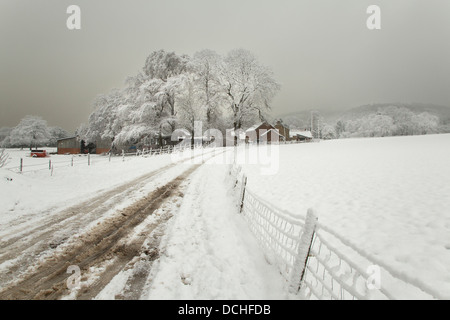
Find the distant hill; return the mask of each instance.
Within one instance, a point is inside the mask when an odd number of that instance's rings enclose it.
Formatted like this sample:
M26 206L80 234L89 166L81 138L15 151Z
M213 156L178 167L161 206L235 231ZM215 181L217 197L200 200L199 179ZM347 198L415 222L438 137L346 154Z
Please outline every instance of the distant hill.
M301 110L303 111L289 113L280 115L273 119L283 119L284 124L288 125L293 128L302 129L306 129L310 127L311 115L311 110ZM316 110L318 114L323 122L331 124L337 122L341 115L342 115L342 111L324 110Z
M390 106L403 107L417 114L427 112L438 117L443 123L450 123L450 107L429 104L419 103L382 103L378 104L370 104L357 107L351 109L341 113L338 119L341 120L351 120L361 118L368 115L379 112L377 110Z
M427 112L438 117L441 123L450 125L450 107L445 106L421 103L380 103L376 104L369 104L356 107L343 111L337 111L317 110L323 122L333 125L339 120L345 121L362 118L371 114L377 113L379 109L391 106L402 107L406 108L417 114L424 112ZM284 123L294 127L302 128L303 127L308 127L311 119L311 110L304 110L302 111L284 114L274 118L278 119L282 119Z

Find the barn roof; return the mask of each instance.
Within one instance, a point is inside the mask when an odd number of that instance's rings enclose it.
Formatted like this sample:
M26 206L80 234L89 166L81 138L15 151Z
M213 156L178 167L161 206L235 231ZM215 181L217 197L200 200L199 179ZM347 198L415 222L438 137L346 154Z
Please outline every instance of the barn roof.
M266 124L270 126L274 129L276 129L273 126L266 121L262 122L259 122L261 123L252 126L245 131L245 132L254 131L258 128L264 124Z
M78 138L77 136L73 136L73 137L62 138L57 140L57 141L61 141L73 139Z
M267 134L268 134L268 132L272 131L279 135L280 136L285 138L285 136L281 134L280 134L278 129L271 129L261 134L261 136L263 136Z
M308 138L313 138L313 137L310 131L291 130L290 131L290 137L294 137L298 135Z

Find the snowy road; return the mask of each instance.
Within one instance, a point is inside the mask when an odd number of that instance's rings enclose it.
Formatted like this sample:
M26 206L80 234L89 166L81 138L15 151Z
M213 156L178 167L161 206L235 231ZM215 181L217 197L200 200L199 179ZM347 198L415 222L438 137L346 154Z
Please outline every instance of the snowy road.
M150 271L149 264L158 257L158 247L160 239L164 232L165 224L172 216L173 206L177 206L182 198L187 179L201 164L190 162L172 162L161 168L149 172L139 177L103 192L88 200L61 210L52 209L18 217L2 227L2 238L0 244L0 299L92 299L104 288L117 273L124 269L132 269L136 266L136 272L130 275L127 284L127 288L114 296L114 298L138 299L145 281L145 275ZM79 287L68 289L69 270L74 266L79 269Z
M169 165L162 170L153 172L105 193L86 203L81 204L64 211L56 216L49 216L31 230L21 229L19 224L8 240L2 242L0 250L0 262L9 264L8 272L1 274L1 287L5 289L0 292L0 299L57 299L67 294L68 266L77 265L85 276L94 268L101 268L105 261L108 266L103 268L103 272L90 286L79 292L77 297L82 299L95 297L96 292L100 291L105 284L133 258L145 253L140 251L146 237L132 237L135 228L172 197L178 196L178 190L184 179L196 169L198 165L189 166L182 174L156 189L141 200L126 208L105 216L108 207L121 202L131 193L141 188L143 184L163 175L167 177L178 173L179 169L174 170L175 165ZM151 224L146 226L151 232L162 221L167 220L167 216L161 215ZM147 250L151 257L155 255Z
M171 220L161 246L162 254L151 274L144 299L298 299L298 297L289 297L283 279L275 265L269 264L256 239L250 231L248 225L239 211L232 193L235 181L229 175L229 165L207 163L193 174L177 215Z

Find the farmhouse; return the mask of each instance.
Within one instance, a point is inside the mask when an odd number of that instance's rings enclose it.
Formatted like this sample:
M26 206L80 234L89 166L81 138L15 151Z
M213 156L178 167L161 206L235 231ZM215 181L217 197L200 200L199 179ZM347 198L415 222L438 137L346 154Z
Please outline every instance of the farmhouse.
M266 142L270 143L271 142L276 142L280 141L280 137L284 138L284 136L280 134L276 128L267 122L266 121L259 124L255 125L251 127L245 131L246 138L246 142L251 143L255 143Z
M281 120L278 120L276 123L275 127L280 135L280 139L282 137L284 138L279 140L281 141L288 141L290 138L290 129L286 126L285 126Z
M312 141L313 137L311 133L311 131L305 131L307 130L302 131L298 130L290 130L290 139L295 141L302 142L308 142Z
M262 142L273 143L277 143L281 141L286 141L286 137L280 134L278 130L276 129L271 129L269 130L264 132L260 134L260 141Z

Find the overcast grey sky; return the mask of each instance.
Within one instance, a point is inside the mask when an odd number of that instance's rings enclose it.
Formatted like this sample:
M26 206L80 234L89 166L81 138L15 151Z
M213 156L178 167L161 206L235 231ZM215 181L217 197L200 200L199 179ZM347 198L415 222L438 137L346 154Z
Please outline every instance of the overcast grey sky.
M273 104L273 115L312 109L346 109L372 102L426 102L450 106L450 1L438 0L389 0L385 1L347 0L226 0L99 0L91 1L41 0L0 0L0 126L15 126L23 116L30 114L42 116L49 124L73 131L86 120L92 110L91 103L97 94L104 93L115 87L122 87L126 77L137 73L143 66L146 58L152 51L163 49L191 55L195 52L207 48L224 55L233 48L245 48L257 55L261 62L271 67L282 87ZM381 30L370 30L366 28L367 8L371 3L381 7ZM81 9L81 30L67 30L67 6L77 4Z

